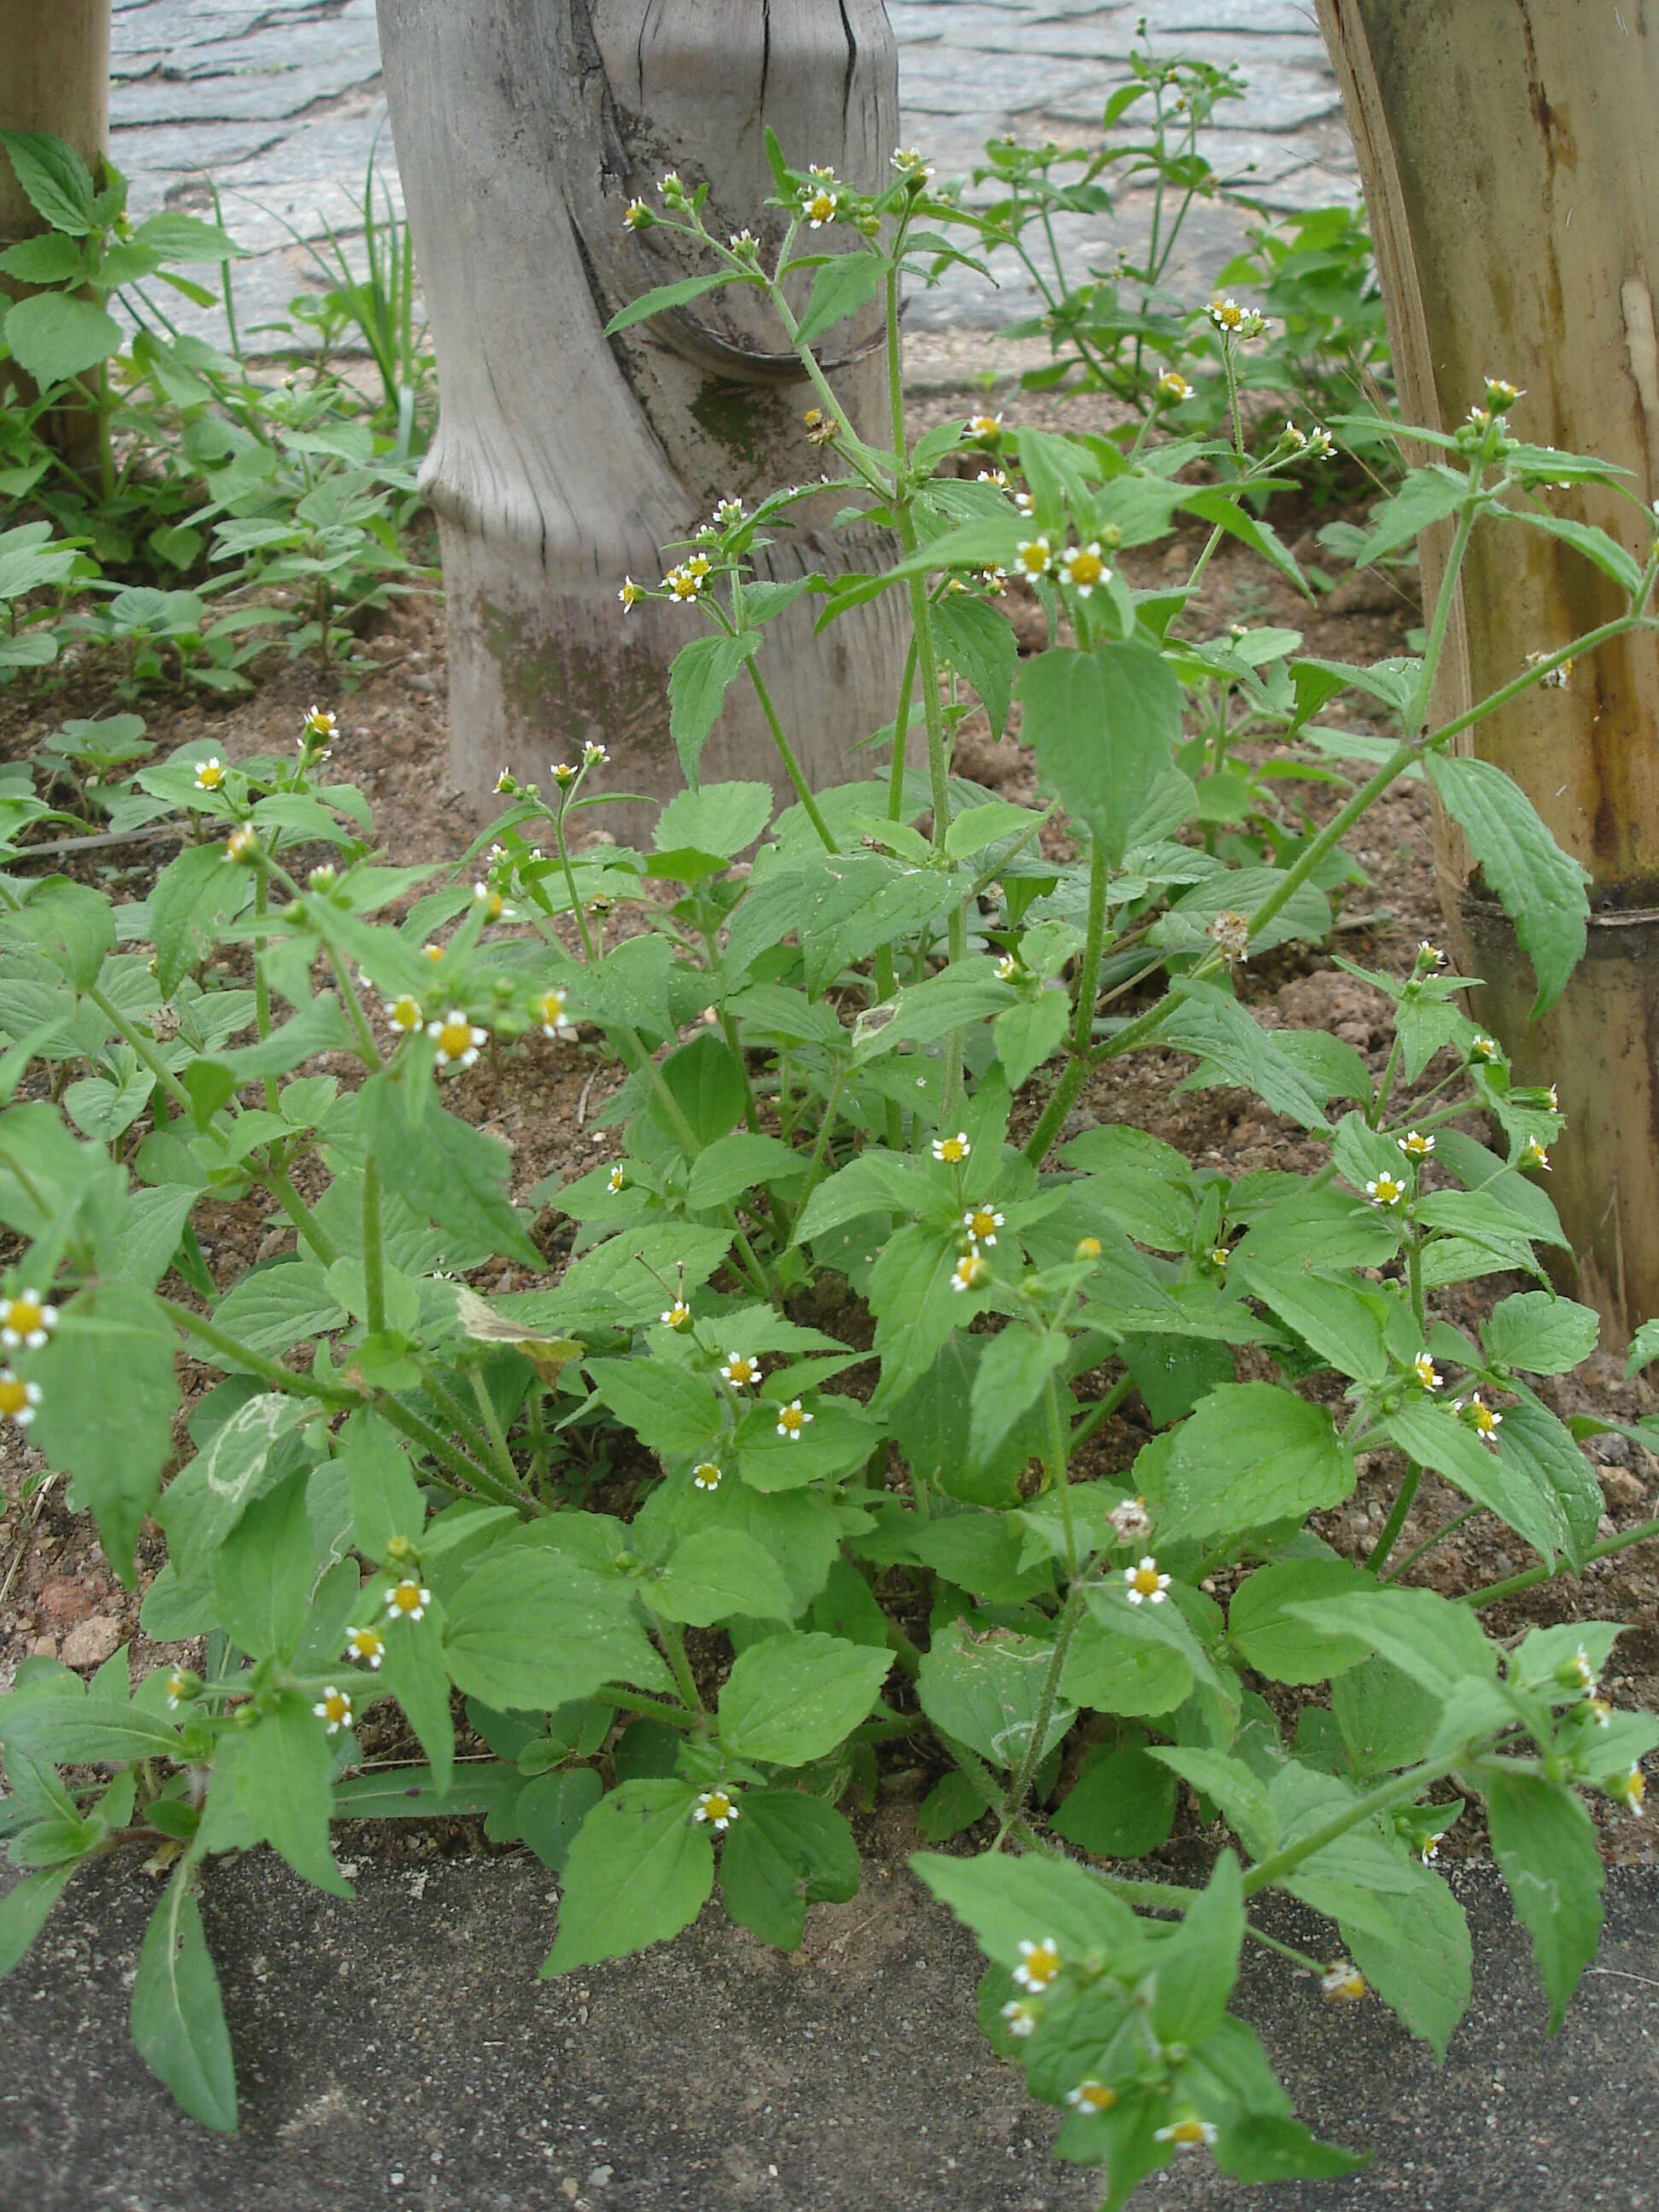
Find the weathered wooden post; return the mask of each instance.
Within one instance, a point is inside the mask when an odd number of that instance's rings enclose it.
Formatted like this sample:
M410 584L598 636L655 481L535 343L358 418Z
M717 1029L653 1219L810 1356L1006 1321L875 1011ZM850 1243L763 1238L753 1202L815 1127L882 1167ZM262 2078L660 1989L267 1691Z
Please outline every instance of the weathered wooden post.
M95 173L108 145L111 19L110 0L0 0L0 129L48 133L69 142ZM46 225L17 182L10 161L0 148L0 251L40 232ZM89 409L63 409L49 413L42 427L65 454L82 466L94 464L99 449L100 418ZM0 392L20 372L9 366L0 370ZM15 297L25 288L0 279L0 294Z
M1659 349L1654 291L1659 277L1659 25L1643 5L1594 8L1554 0L1319 0L1320 19L1344 94L1378 252L1404 419L1453 428L1494 374L1524 387L1515 434L1621 463L1644 502L1659 491ZM1598 1308L1615 1342L1659 1307L1659 639L1640 634L1605 647L1561 689L1535 689L1471 732L1464 745L1513 774L1561 844L1592 876L1589 951L1555 1009L1533 1025L1531 971L1502 908L1484 895L1454 827L1437 818L1437 868L1448 927L1468 971L1487 978L1478 1014L1509 1048L1522 1080L1556 1081L1569 1127L1553 1153L1552 1193L1575 1250L1578 1294ZM1540 532L1476 531L1436 707L1446 717L1519 673L1528 650L1553 649L1621 611L1616 587L1569 549ZM1601 525L1644 561L1653 526L1641 511L1594 486L1551 496L1557 511ZM1429 533L1421 544L1426 591L1432 595L1445 555L1444 534Z
M617 787L665 798L682 785L666 721L665 671L695 616L649 603L623 617L617 595L625 574L656 580L661 546L708 521L717 500L817 481L823 465L802 423L811 391L751 295L724 290L609 342L604 325L629 300L688 272L660 233L623 226L630 198L651 201L665 171L710 184L710 227L781 236L763 138L769 124L792 161L825 162L863 191L885 181L897 137L896 50L878 0L379 0L379 15L392 123L439 361L442 413L423 483L439 520L448 614L452 763L460 788L483 799L504 763L532 778L590 739L608 746ZM768 634L766 679L810 780L831 782L860 770L848 750L892 715L904 641L895 595L815 640L810 598ZM858 426L884 445L880 316L872 308L832 333L833 381ZM763 557L780 579L810 567L872 566L881 552L877 533L823 536L840 495L825 495ZM737 684L702 758L702 775L785 781L752 692Z

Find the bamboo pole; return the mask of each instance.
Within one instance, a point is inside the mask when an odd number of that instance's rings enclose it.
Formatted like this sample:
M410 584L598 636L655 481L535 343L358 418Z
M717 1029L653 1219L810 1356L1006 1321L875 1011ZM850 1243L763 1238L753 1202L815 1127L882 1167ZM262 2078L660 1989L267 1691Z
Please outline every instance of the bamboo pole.
M111 16L109 0L0 0L0 128L53 134L69 142L96 175L108 144ZM0 148L0 252L46 228L18 185L10 161ZM100 420L92 410L55 410L42 425L53 441L78 467L96 462ZM0 371L0 391L8 378L24 383L20 372L8 365ZM0 292L15 298L26 288L0 279Z
M1639 0L1620 8L1534 0L1317 0L1320 21L1341 88L1372 221L1404 420L1449 428L1480 398L1486 374L1504 375L1526 390L1511 419L1516 436L1607 458L1626 467L1644 503L1659 491L1659 354L1652 287L1659 279L1659 21ZM1449 933L1467 971L1487 979L1474 1011L1510 1052L1520 1080L1556 1082L1569 1127L1553 1152L1551 1190L1572 1247L1575 1291L1598 1309L1615 1344L1659 1306L1659 641L1647 635L1618 640L1560 690L1535 689L1460 741L1514 775L1560 843L1591 876L1590 952L1554 1011L1530 1024L1531 970L1451 823L1436 812L1436 871ZM1620 610L1614 586L1543 532L1479 529L1465 568L1434 711L1449 716L1520 672L1528 651L1553 649ZM1548 494L1553 511L1601 525L1644 561L1651 529L1639 510L1594 486ZM1425 592L1433 596L1449 544L1443 529L1420 543Z

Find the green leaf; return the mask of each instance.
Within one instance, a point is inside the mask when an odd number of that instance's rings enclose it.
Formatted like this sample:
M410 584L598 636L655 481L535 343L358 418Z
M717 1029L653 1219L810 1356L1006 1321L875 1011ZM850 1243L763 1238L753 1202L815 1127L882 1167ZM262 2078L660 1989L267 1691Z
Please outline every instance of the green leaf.
M669 672L670 728L687 782L694 791L697 788L697 770L702 750L722 709L727 688L759 647L759 635L753 630L732 635L713 631L692 638L678 652Z
M131 1587L135 1543L143 1518L155 1503L161 1472L173 1454L172 1421L181 1398L173 1365L179 1340L148 1293L117 1282L102 1282L76 1297L32 1368L43 1395L30 1439L54 1466L68 1469L74 1480L73 1502L94 1516L106 1556L119 1578ZM119 1419L110 1419L108 1392L118 1376Z
M1539 1374L1565 1373L1591 1356L1597 1345L1599 1325L1596 1312L1584 1305L1541 1291L1519 1293L1499 1301L1481 1328L1481 1338L1490 1363Z
M92 368L119 351L122 341L121 327L106 309L91 301L64 292L52 291L29 295L12 304L4 319L4 336L15 359L44 391Z
M1310 1404L1286 1389L1264 1382L1218 1385L1176 1432L1165 1466L1165 1516L1183 1535L1206 1537L1249 1529L1330 1506L1346 1495L1353 1481L1352 1458L1338 1438L1328 1409Z
M616 1680L672 1694L672 1678L633 1616L629 1592L558 1553L509 1544L497 1548L476 1563L447 1606L446 1656L452 1677L463 1692L500 1711L551 1711Z
M1571 1548L1569 1524L1552 1488L1541 1487L1516 1455L1505 1460L1501 1443L1496 1453L1449 1412L1425 1400L1398 1408L1385 1425L1389 1437L1409 1457L1438 1472L1474 1502L1486 1506L1525 1539L1551 1565L1556 1553Z
M769 1638L739 1654L720 1695L719 1718L722 1743L733 1756L797 1766L829 1754L866 1717L892 1664L891 1654L815 1632Z
M936 1727L1002 1770L1016 1770L1028 1752L1054 1650L1052 1639L1004 1632L988 1642L967 1641L959 1625L937 1632L921 1661L916 1691L923 1709ZM1057 1701L1050 1714L1039 1759L1063 1738L1076 1716L1075 1706Z
M54 230L76 236L88 235L96 219L96 196L91 174L79 154L64 140L46 132L0 131L0 137L18 182L37 214Z
M1198 1054L1217 1069L1223 1079L1255 1092L1277 1113L1287 1115L1306 1129L1324 1131L1328 1127L1320 1091L1276 1040L1230 996L1207 988L1192 988L1162 1029L1159 1041L1175 1048Z
M542 1863L560 1876L564 1875L577 1834L602 1797L603 1784L596 1770L586 1766L538 1775L526 1784L518 1796L514 1815L521 1838Z
M87 268L87 255L73 237L55 232L23 240L0 254L0 271L21 283L33 286L47 286L81 281Z
M1389 1925L1389 1937L1382 1936L1373 1924L1343 1922L1342 1931L1352 1959L1375 1991L1412 2033L1428 2043L1440 2061L1470 2001L1472 1947L1464 1911L1442 1880L1430 1869L1410 1862L1411 1887L1404 1892L1373 1891L1370 1900L1373 1911Z
M155 950L157 986L165 996L170 996L184 975L210 955L218 940L218 925L235 917L251 894L246 871L226 862L222 846L216 841L202 845L188 845L161 872L150 893L147 908L149 936Z
M1207 1885L1194 1898L1167 1942L1160 1947L1151 2017L1151 2025L1162 2043L1201 2044L1218 2029L1237 1978L1245 1922L1241 1869L1234 1853L1225 1850L1216 1861Z
M709 1529L694 1533L682 1542L660 1575L641 1586L641 1595L652 1611L671 1620L705 1628L738 1614L762 1620L789 1620L795 1609L788 1588L771 1555L754 1539L733 1529Z
M167 1534L171 1560L185 1594L204 1593L210 1585L213 1562L221 1546L251 1504L282 1480L289 1463L280 1457L273 1462L273 1449L311 1410L304 1399L270 1392L246 1400L214 1432L204 1450L173 1480L156 1507L156 1516Z
M806 1175L808 1158L778 1139L739 1129L717 1139L697 1156L686 1186L686 1204L693 1212L720 1207L750 1189L763 1185L798 1181Z
M335 1449L345 1468L350 1501L354 1543L369 1559L386 1561L394 1539L417 1541L425 1521L425 1505L403 1443L385 1423L366 1409L349 1417Z
M1131 1859L1143 1857L1167 1838L1174 1822L1177 1800L1177 1780L1168 1766L1146 1754L1143 1733L1129 1729L1118 1749L1097 1745L1085 1755L1073 1789L1050 1817L1050 1824L1059 1834L1096 1856Z
M1515 518L1569 544L1609 577L1629 599L1634 599L1640 587L1641 567L1632 556L1603 529L1534 508L1518 507L1510 510Z
M28 1951L44 1925L56 1900L77 1868L77 1860L67 1859L57 1865L42 1867L15 1883L0 1900L0 1977L11 1971Z
M1181 507L1237 539L1264 557L1305 595L1311 596L1293 555L1266 521L1250 513L1238 499L1220 488L1206 488L1184 495Z
M1028 660L1016 689L1024 708L1023 736L1036 749L1040 778L1057 793L1070 817L1085 823L1110 862L1121 862L1134 817L1182 738L1182 694L1176 678L1159 655L1143 645L1105 642L1093 653L1055 649Z
M1312 1629L1294 1608L1307 1603L1375 1590L1375 1579L1342 1561L1308 1559L1286 1562L1259 1569L1238 1587L1229 1608L1228 1638L1247 1662L1273 1680L1290 1684L1311 1684L1343 1674L1368 1656L1365 1639L1329 1635Z
M1352 1593L1336 1601L1317 1601L1301 1607L1301 1617L1326 1635L1363 1637L1378 1653L1443 1702L1460 1682L1471 1676L1490 1679L1496 1674L1497 1656L1472 1611L1426 1589L1412 1589Z
M1011 1091L1017 1091L1028 1081L1031 1074L1054 1054L1066 1035L1072 1014L1069 995L1065 989L1044 989L1030 999L1024 1000L997 1015L993 1026L995 1048Z
M248 1841L267 1840L301 1877L332 1894L349 1898L354 1893L335 1862L329 1842L332 1752L324 1722L310 1710L313 1700L301 1693L289 1693L249 1727L222 1739L202 1832L204 1849L246 1848Z
M730 860L754 842L769 823L775 801L770 786L762 782L730 782L703 787L678 793L659 814L653 836L653 849L660 853L687 849Z
M668 1055L660 1066L660 1078L684 1116L698 1153L732 1131L744 1110L746 1094L743 1074L722 1037L706 1031ZM678 1139L679 1134L653 1092L649 1110L666 1132Z
M1437 1730L1442 1709L1439 1698L1385 1658L1374 1656L1343 1674L1332 1686L1332 1709L1356 1779L1368 1781L1419 1761Z
M1564 1517L1569 1534L1566 1553L1575 1567L1581 1566L1595 1540L1605 1504L1595 1469L1567 1428L1543 1406L1525 1399L1504 1410L1501 1455L1508 1465L1529 1476L1540 1492L1553 1496Z
M990 1457L1030 1409L1042 1398L1048 1378L1066 1362L1070 1340L1059 1330L1035 1330L1013 1323L988 1343L972 1385L969 1456L981 1461Z
M441 1794L448 1791L453 1780L454 1737L448 1677L441 1629L430 1611L421 1621L393 1623L386 1635L379 1684L395 1697L428 1757L434 1781Z
M135 2047L187 2114L204 2125L226 2134L236 2130L238 2118L234 2060L216 1976L191 1888L192 1870L188 1862L180 1865L150 1920L141 1950L132 1991L130 2029Z
M1550 2032L1556 2030L1583 1972L1594 1958L1601 1923L1603 1874L1593 1824L1583 1804L1568 1786L1530 1775L1486 1775L1482 1779L1493 1853L1520 1918L1530 1935L1534 1956L1551 2004Z
M961 1249L956 1235L908 1224L890 1237L879 1253L870 1279L869 1300L878 1316L874 1346L882 1360L882 1376L871 1404L879 1411L906 1394L928 1369L955 1328L966 1326L983 1303L980 1292L955 1291L951 1279Z
M1498 897L1515 925L1517 940L1532 962L1539 989L1529 1018L1536 1021L1554 1003L1586 949L1589 907L1584 888L1590 878L1580 864L1561 850L1525 793L1501 769L1484 760L1429 755L1425 764L1435 793L1462 830L1491 890Z
M1395 495L1373 511L1372 526L1356 557L1356 566L1363 567L1416 538L1420 532L1457 512L1471 496L1466 479L1443 465L1437 464L1429 468L1410 471Z
M987 601L968 594L950 595L933 605L930 611L939 653L970 684L985 708L994 738L1000 738L1006 722L1015 679L1019 669L1018 649L1013 629L1006 616Z
M622 1783L589 1813L569 1850L561 1894L556 1938L541 1971L544 1978L644 1948L673 1936L694 1919L713 1891L714 1851L708 1829L690 1818L698 1792L693 1784L676 1778L641 1778Z
M403 1200L422 1219L542 1273L544 1258L527 1236L506 1194L512 1158L505 1146L427 1099L425 1112L414 1122L409 1117L406 1085L384 1072L370 1078L358 1093L357 1131L380 1166L384 1188Z
M665 311L684 306L710 290L732 283L749 283L753 279L722 272L691 277L651 289L621 310L606 325L605 333L608 337Z
M1061 1680L1061 1695L1076 1705L1123 1716L1148 1717L1172 1711L1192 1695L1195 1676L1185 1657L1171 1646L1129 1635L1115 1613L1109 1621L1090 1610L1079 1622L1070 1647Z
M46 956L80 992L96 984L102 963L116 945L113 911L108 898L92 888L60 877L49 877L31 890L25 903L7 916L9 937L25 940Z
M816 269L809 303L795 335L799 345L813 345L830 328L858 313L881 289L888 269L885 258L875 251L852 251L835 254Z
M258 1268L234 1286L213 1312L214 1322L252 1353L268 1356L283 1353L298 1342L345 1326L348 1316L328 1286L327 1274L318 1261L301 1256ZM197 1352L234 1372L232 1357L197 1341Z
M173 211L162 211L146 219L134 231L133 244L167 261L188 264L222 263L236 257L243 251L222 228Z
M178 1731L159 1716L113 1698L61 1696L9 1697L0 1703L0 1741L38 1764L116 1763L160 1757L176 1759L182 1742Z
M909 1861L913 1871L974 1933L982 1951L995 1964L1011 1972L1022 1962L1022 1943L1047 1939L1058 1944L1063 1965L1099 1952L1109 1966L1115 1954L1136 1946L1141 1939L1134 1913L1081 1868L1064 1860L993 1853L963 1858L916 1852Z
M237 1646L254 1658L290 1657L303 1631L309 1609L316 1560L306 1500L307 1472L295 1472L276 1489L248 1507L219 1551L213 1567L214 1590L220 1621Z
M713 1383L666 1359L635 1358L628 1359L588 1359L584 1364L603 1402L650 1449L673 1459L700 1456L721 1430L720 1406Z
M1276 1268L1249 1257L1229 1270L1229 1279L1261 1298L1337 1371L1363 1382L1378 1382L1391 1371L1384 1339L1384 1312L1377 1310L1381 1303L1349 1286L1300 1269Z

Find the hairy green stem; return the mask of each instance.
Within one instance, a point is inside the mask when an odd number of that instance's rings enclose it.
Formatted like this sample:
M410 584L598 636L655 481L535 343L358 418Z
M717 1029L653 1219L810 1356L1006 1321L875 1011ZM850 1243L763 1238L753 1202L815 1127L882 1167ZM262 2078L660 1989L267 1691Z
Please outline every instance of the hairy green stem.
M309 1398L332 1408L356 1407L362 1403L361 1393L348 1389L331 1387L290 1370L242 1345L235 1337L185 1306L156 1293L155 1301L179 1329L221 1354L236 1368L257 1376L273 1391Z
M1483 1607L1558 1576L1563 1570L1540 1565L1466 1595L1458 1601L1476 1607ZM1590 1548L1584 1555L1584 1565L1616 1554L1659 1536L1659 1519L1650 1519L1627 1531L1624 1531Z
M1086 1598L1086 1583L1073 1581L1059 1617L1054 1644L1039 1698L1029 1741L1018 1769L1005 1796L998 1834L992 1849L999 1849L1016 1821L1021 1817L1036 1772L1042 1761L1044 1745L1069 1647L1083 1613Z
M376 1409L390 1424L454 1473L474 1491L495 1503L509 1506L522 1513L531 1503L520 1492L508 1489L490 1470L477 1464L452 1444L447 1438L387 1393L376 1393L374 1402Z
M1408 1467L1385 1524L1364 1563L1365 1571L1381 1577L1382 1570L1415 1498L1423 1472L1421 1465L1413 1461Z
M707 1712L686 1653L684 1633L679 1624L653 1612L650 1618L666 1656L684 1705L696 1717L695 1724L700 1734L707 1731Z
M471 1378L472 1386L497 1468L515 1490L520 1487L520 1480L497 1410L480 1370L474 1369Z
M745 663L752 685L765 717L775 746L796 795L826 850L833 854L840 850L823 816L785 732L755 657L752 653Z
M381 1216L381 1190L378 1160L371 1150L365 1156L362 1196L363 1259L367 1326L371 1335L380 1335L386 1329L385 1285Z
M1364 1822L1419 1796L1424 1789L1455 1771L1467 1756L1462 1753L1456 1758L1428 1762L1390 1779L1293 1842L1252 1866L1243 1876L1243 1889L1247 1898L1287 1877L1316 1853Z

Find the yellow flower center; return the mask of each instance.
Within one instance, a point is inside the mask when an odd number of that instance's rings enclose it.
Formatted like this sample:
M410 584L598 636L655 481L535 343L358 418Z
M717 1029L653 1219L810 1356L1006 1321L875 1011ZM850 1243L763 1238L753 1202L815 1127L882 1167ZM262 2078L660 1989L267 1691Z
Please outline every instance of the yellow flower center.
M1040 576L1047 572L1050 564L1049 548L1045 541L1039 539L1021 544L1016 550L1020 567L1028 576Z
M446 1020L438 1029L436 1039L438 1048L449 1057L458 1058L466 1052L471 1043L471 1025L465 1021Z
M217 760L210 760L198 766L196 774L196 781L199 787L207 790L215 790L222 786L224 777L224 769Z
M988 1239L994 1235L1000 1218L992 1210L981 1208L974 1211L969 1217L968 1224L970 1236L979 1240Z
M15 1376L0 1377L0 1416L15 1419L28 1407L27 1385Z
M802 1409L799 1405L793 1404L783 1407L780 1411L778 1426L793 1433L799 1433L804 1426L805 1417Z
M351 1710L349 1698L338 1692L328 1693L323 1701L325 1710L325 1717L331 1723L337 1726L349 1720Z
M950 1164L958 1164L967 1157L968 1147L958 1136L944 1139L939 1147L939 1156L943 1160Z
M805 210L811 222L820 225L830 220L836 212L836 202L834 195L820 190L809 201Z
M1092 2076L1077 2085L1074 2096L1077 2105L1085 2111L1097 2112L1110 2109L1116 2102L1116 2093L1109 2086Z
M353 1632L349 1638L349 1648L353 1656L363 1660L372 1659L383 1650L382 1638L373 1629L361 1629Z
M1057 1946L1045 1940L1032 1948L1024 1956L1022 1968L1024 1978L1028 1985L1045 1986L1060 1972L1061 1962Z
M393 1026L404 1033L417 1030L422 1026L422 1014L419 1005L411 996L403 995L393 1001L388 1010L388 1017Z
M1175 2123L1168 2130L1168 2141L1182 2145L1200 2145L1207 2139L1204 2123L1193 2118Z
M21 1335L27 1335L42 1327L43 1311L40 1304L26 1294L0 1304L0 1321Z
M411 1581L403 1581L396 1584L390 1594L390 1602L394 1610L408 1614L420 1608L422 1600L420 1586Z
M696 1486L711 1492L718 1488L721 1479L721 1471L717 1466L708 1462L698 1465L694 1470L693 1479Z
M703 1802L703 1808L706 1817L711 1820L730 1817L732 1802L726 1793L716 1790L708 1793Z
M1130 1585L1143 1595L1152 1595L1159 1589L1160 1577L1156 1569L1139 1567L1133 1571Z
M1104 571L1104 564L1099 555L1087 549L1080 549L1071 553L1067 561L1068 579L1075 586L1091 586L1099 582Z

